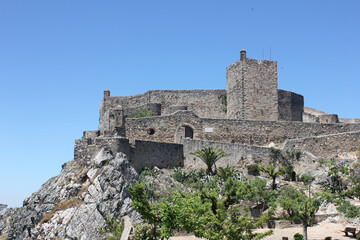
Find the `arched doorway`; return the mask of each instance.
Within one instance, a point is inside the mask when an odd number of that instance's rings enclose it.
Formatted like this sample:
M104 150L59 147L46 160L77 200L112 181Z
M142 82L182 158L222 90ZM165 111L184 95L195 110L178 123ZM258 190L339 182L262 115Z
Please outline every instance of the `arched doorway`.
M187 125L181 125L177 130L175 134L175 141L176 143L180 143L182 138L188 138L193 139L194 135L194 131L193 128Z

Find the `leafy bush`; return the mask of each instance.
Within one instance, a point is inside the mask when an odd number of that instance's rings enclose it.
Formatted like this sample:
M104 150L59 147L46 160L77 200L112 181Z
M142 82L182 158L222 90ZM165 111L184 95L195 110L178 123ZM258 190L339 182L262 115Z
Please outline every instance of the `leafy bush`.
M110 240L119 240L121 237L122 233L124 229L124 225L122 220L120 221L113 217L110 217L108 216L105 221L104 225L103 226L98 228L99 234L103 236L105 239Z
M297 232L294 236L294 240L303 240L304 239L302 234L298 233Z
M248 173L249 175L258 176L260 175L260 166L257 164L252 164L247 166Z
M332 237L329 236L324 239L326 240L332 240Z
M351 218L355 218L359 216L360 216L360 208L353 205L348 201L340 201L340 205L337 208L337 210L344 213L345 215L345 217Z

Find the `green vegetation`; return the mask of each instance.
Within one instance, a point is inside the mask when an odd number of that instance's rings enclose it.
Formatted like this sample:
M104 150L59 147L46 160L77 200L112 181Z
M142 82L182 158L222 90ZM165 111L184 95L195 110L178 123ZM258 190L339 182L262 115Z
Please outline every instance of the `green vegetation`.
M360 198L360 178L356 169L338 164L335 159L318 161L328 169L327 179L321 185L324 189L311 195L310 186L316 177L306 174L296 176L298 181L305 185L297 183L276 185L276 180L281 177L285 181L293 180L294 174L294 162L301 154L289 152L284 153L277 149L271 149L271 165L264 165L260 166L256 164L246 165L250 178L243 177L235 167L220 168L216 169L215 162L228 155L220 150L209 147L191 153L200 158L207 166L205 170L194 170L186 171L180 168L175 168L170 176L186 186L176 187L165 192L156 192L145 176L156 176L158 173L156 169L145 169L140 175L140 182L135 181L133 186L128 189L133 201L132 206L142 217L144 223L136 225L131 239L168 239L178 231L186 231L193 234L197 237L213 240L222 239L226 240L261 239L273 232L269 231L261 234L253 232L271 218L278 219L287 219L302 223L303 229L303 234L295 234L294 239L308 239L307 228L312 225L317 211L323 202L334 203L339 211L343 212L346 218L360 218L360 207L352 205L350 199ZM261 172L270 179L271 187L266 186L268 181L257 177ZM274 210L278 207L284 210L283 214L274 218ZM309 187L308 193L304 187Z
M250 164L252 165L248 165L247 168L248 174L254 176L259 176L260 174L260 166L257 164Z
M208 175L204 181L199 181L197 185L193 187L191 191L174 190L171 193L161 197L156 201L151 204L142 184L136 181L134 182L134 186L129 188L129 192L133 200L132 205L135 210L140 213L147 226L141 225L136 226L134 232L138 236L147 237L141 239L167 239L171 237L175 231L185 230L194 234L195 236L213 240L224 239L234 240L237 239L260 239L272 233L271 231L264 233L254 233L253 230L263 225L269 218L272 212L272 210L256 219L252 218L249 213L249 207L241 202L245 200L249 201L254 199L254 203L262 203L265 207L271 198L270 192L266 190L266 181L258 179L241 181L236 179L237 172L232 168L220 170L222 177L215 175ZM264 191L269 192L269 194L264 194Z
M287 212L289 218L293 220L301 220L303 227L303 235L305 240L307 240L307 227L311 225L315 217L315 214L318 210L322 202L321 197L317 195L311 198L306 196L306 195L291 187L286 186L281 188L279 195L278 200L279 205Z
M298 233L297 232L294 236L294 240L303 240L304 238L302 234Z
M213 176L216 172L216 167L215 163L222 158L228 156L226 153L219 149L215 149L211 147L205 147L192 153L189 153L196 156L199 158L206 164L207 168L206 170L207 174L212 174ZM215 170L213 170L213 165L215 168Z
M260 167L260 170L265 173L268 177L272 179L272 189L275 190L276 190L277 187L276 182L276 178L277 178L282 175L284 175L286 171L284 167L276 168L276 167L271 165L269 166L264 166L264 165Z
M103 226L98 228L99 234L103 236L104 239L109 240L120 240L121 238L122 233L124 229L124 225L123 220L119 221L116 218L108 216L105 221L104 225Z
M174 169L171 174L171 177L180 182L186 184L194 183L200 180L201 177L205 175L204 171L191 170L187 172L183 169L179 167L180 168L174 168Z
M134 113L130 113L124 116L127 118L136 118L149 117L153 115L153 111L148 109L147 107L142 107L141 109Z

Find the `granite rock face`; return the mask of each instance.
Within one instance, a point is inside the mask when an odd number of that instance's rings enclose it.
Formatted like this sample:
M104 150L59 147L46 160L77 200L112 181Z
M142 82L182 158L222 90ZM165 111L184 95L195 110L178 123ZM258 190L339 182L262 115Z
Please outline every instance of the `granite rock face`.
M25 239L29 238L42 239L96 239L100 237L97 229L104 223L107 216L119 218L125 215L129 215L133 220L139 217L131 207L131 203L130 196L127 190L133 180L138 178L136 171L130 166L126 156L121 153L112 154L102 149L91 161L86 163L79 161L71 161L63 165L63 169L59 175L49 180L36 192L24 201L23 206L17 210L12 215L12 225L10 229L4 229L2 234L8 233L7 239Z

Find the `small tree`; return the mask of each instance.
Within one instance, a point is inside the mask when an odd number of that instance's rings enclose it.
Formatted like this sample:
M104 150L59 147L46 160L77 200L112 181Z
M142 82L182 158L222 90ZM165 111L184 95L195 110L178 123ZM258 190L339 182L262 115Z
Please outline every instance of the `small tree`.
M207 167L206 172L213 175L216 173L216 167L215 163L222 158L228 156L225 152L219 149L214 149L214 148L210 146L211 147L205 147L201 149L191 153L189 153L198 157L205 163ZM214 172L213 170L213 165L215 168Z
M301 220L303 227L303 232L304 240L307 240L307 229L309 225L311 225L315 217L315 214L318 210L321 203L320 198L314 197L310 198L306 196L306 195L291 187L283 187L278 198L278 202L283 209L287 211L289 218Z
M276 178L284 174L285 174L286 171L284 167L280 167L279 169L276 169L276 167L271 165L272 166L264 166L264 165L260 167L260 170L265 173L268 177L272 179L272 189L275 190L277 186L276 185Z

